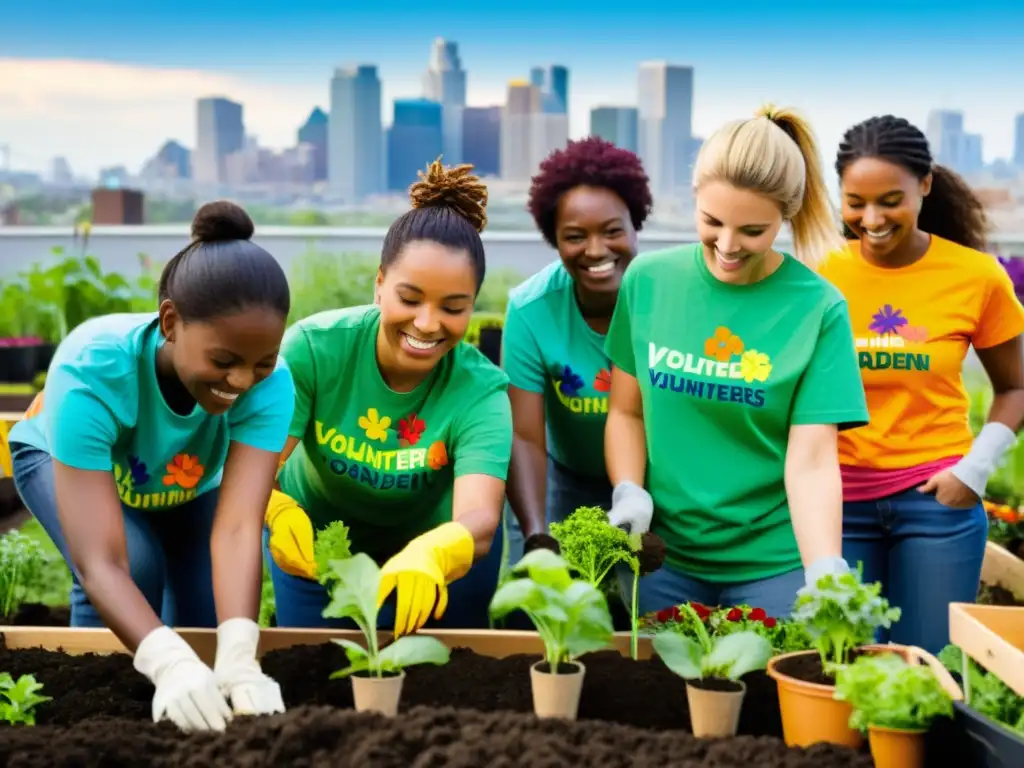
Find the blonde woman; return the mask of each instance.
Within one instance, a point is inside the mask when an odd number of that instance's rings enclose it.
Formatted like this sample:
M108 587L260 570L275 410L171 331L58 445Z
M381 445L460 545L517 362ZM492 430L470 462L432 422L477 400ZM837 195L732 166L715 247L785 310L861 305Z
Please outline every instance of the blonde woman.
M609 520L634 532L652 530L665 540L669 554L663 568L641 580L640 612L655 611L686 600L715 605L751 604L777 617L790 614L797 590L828 572L844 572L848 567L842 556L842 491L837 452L837 431L866 424L868 415L856 360L848 309L840 292L814 272L815 264L842 241L827 195L813 135L807 123L791 111L764 108L755 117L726 124L704 143L694 169L695 211L699 243L641 254L626 272L605 344L613 367L605 441L607 467L614 490ZM774 248L779 231L788 223L795 243L792 254Z

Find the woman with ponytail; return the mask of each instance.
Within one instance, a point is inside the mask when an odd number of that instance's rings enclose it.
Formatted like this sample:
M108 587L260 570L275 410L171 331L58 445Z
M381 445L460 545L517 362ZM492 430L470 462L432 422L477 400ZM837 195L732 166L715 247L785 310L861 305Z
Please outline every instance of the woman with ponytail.
M640 581L640 612L656 611L686 600L716 605L752 604L776 616L789 615L798 590L823 575L848 570L841 556L841 488L836 444L838 431L866 423L867 413L853 349L850 321L843 296L812 269L825 254L843 242L831 211L810 126L791 111L766 108L753 118L725 124L703 144L693 172L698 243L639 255L626 272L606 341L613 368L605 441L608 471L614 490L609 520L636 533L651 529L667 543L668 555L663 567ZM793 255L773 247L784 222L793 234Z
M203 205L192 224L192 242L169 260L161 276L155 313L101 315L78 326L60 343L49 369L44 390L10 434L15 484L26 506L56 544L72 571L71 626L108 627L134 656L134 667L154 684L153 720L169 719L186 730L223 730L232 713L284 712L279 684L263 674L255 657L259 635L257 620L262 572L260 529L294 405L294 389L289 369L277 358L290 308L289 287L279 263L252 241L253 223L244 210L227 201ZM216 662L211 670L171 627L217 627Z
M983 206L966 183L952 171L934 163L924 133L904 119L887 115L866 120L846 131L835 164L841 183L843 220L851 241L822 265L821 274L839 288L849 302L858 360L870 411L870 424L840 436L840 451L844 496L844 551L850 563L862 562L865 578L883 583L889 600L903 610L900 622L878 639L919 646L935 654L948 643L948 603L973 601L977 594L987 538L987 521L982 502L989 477L1014 440L1024 418L1023 311L1008 275L995 257L985 253L988 225ZM984 428L973 438L969 425L969 398L962 381L963 363L972 345L992 383L995 395Z

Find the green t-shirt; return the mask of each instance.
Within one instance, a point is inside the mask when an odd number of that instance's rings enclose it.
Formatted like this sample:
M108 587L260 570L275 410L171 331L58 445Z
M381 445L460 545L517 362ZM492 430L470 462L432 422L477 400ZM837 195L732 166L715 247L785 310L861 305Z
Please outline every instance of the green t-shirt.
M287 331L281 351L295 380L296 404L289 435L301 439L279 475L280 487L307 511L317 531L336 519L349 526L353 552L365 552L378 560L391 556L414 537L452 519L454 478L472 474L486 474L505 480L511 455L512 429L506 375L470 344L462 343L445 355L431 374L413 392L399 393L389 388L382 378L376 358L376 341L380 316L378 307L371 305L321 312L298 322Z
M669 562L680 570L711 582L732 583L772 577L802 566L791 522L784 479L784 464L790 426L796 424L836 424L843 430L867 424L868 416L846 303L837 289L789 255L772 275L752 285L729 285L712 276L698 244L642 254L627 269L606 343L613 364L637 377L642 393L648 458L647 485L656 509L651 529L666 540Z
M605 337L592 329L583 318L576 300L573 281L561 262L557 260L511 291L503 333L503 364L512 386L544 396L548 454L561 464L580 474L606 478L603 442L610 383L609 362L604 347Z

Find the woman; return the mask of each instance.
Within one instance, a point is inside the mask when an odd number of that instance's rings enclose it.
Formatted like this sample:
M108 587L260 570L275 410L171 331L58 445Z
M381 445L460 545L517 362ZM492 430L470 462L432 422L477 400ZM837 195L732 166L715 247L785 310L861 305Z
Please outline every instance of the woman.
M153 719L168 718L186 729L223 729L231 716L221 690L230 698L235 712L264 713L284 711L278 684L261 673L256 657L261 566L261 524L295 401L290 373L277 359L290 305L288 282L276 259L251 241L253 222L243 210L226 201L203 205L192 224L192 243L169 260L159 280L159 312L100 316L78 326L61 343L50 366L44 390L10 434L15 484L26 506L56 544L72 571L71 627L108 627L134 655L134 667L154 683ZM218 627L215 668L207 667L171 626Z
M318 580L312 553L314 532L339 519L348 527L352 552L365 552L383 565L382 600L397 586L397 608L381 611L380 625L401 634L421 628L432 614L435 626L487 627L489 602L497 583L500 547L491 547L499 526L512 438L506 375L463 340L486 269L480 233L486 223L487 190L465 165L449 170L435 161L411 188L412 209L394 222L385 237L373 304L325 312L304 319L288 330L283 353L295 378L297 397L277 490L267 510L265 538L276 600L278 626L307 627L348 626L321 616L330 596Z
M713 605L752 604L775 616L788 616L798 590L827 573L847 570L841 555L841 489L836 449L837 430L865 423L868 417L851 342L849 319L843 296L809 267L841 239L831 211L810 127L792 112L764 109L754 119L735 121L718 130L702 146L694 170L696 224L700 242L639 256L625 275L605 347L614 366L605 441L608 470L614 489L609 520L634 532L650 529L665 541L668 557L660 570L640 580L640 612L656 611L687 600ZM784 221L792 228L795 256L772 248Z
M870 424L842 435L839 444L844 494L844 553L850 563L863 562L865 579L882 582L889 600L902 609L901 619L881 640L923 647L934 654L948 643L948 603L975 601L988 531L982 501L989 476L1015 439L1024 417L1024 375L1021 334L1024 330L1024 312L1006 272L994 257L983 252L988 227L982 203L954 172L934 163L924 134L906 120L888 115L870 118L846 131L835 164L841 181L843 221L854 239L825 263L820 272L843 292L850 306L858 358L870 413ZM973 345L996 393L985 425L974 440L968 424L969 400L961 376L968 347Z
M570 144L546 158L532 182L528 206L540 232L561 257L511 291L503 333L503 365L507 373L515 437L509 474L509 501L519 519L526 552L545 540L546 526L561 521L581 506L610 507L612 491L605 469L603 439L611 372L604 341L624 271L637 253L637 234L650 212L652 201L648 180L638 156L593 136Z

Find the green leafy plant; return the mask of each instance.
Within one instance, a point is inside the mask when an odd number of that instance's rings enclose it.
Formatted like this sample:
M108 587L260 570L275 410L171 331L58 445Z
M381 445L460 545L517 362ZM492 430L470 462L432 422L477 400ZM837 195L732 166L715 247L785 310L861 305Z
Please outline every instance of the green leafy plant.
M39 579L46 560L42 547L37 541L18 530L13 530L0 537L0 615L7 617L13 616L21 605L31 585Z
M365 636L366 648L348 639L334 639L333 642L344 647L350 666L331 674L330 678L335 679L363 673L378 678L394 674L407 667L420 664L443 665L449 661L450 650L436 638L422 635L404 635L382 649L379 645L377 630L377 599L381 578L381 570L373 560L363 552L350 557L328 562L331 575L325 582L331 584L331 601L321 614L326 618L350 619L356 623Z
M953 717L953 700L942 687L935 675L927 666L908 663L902 656L892 653L859 655L853 663L839 667L836 672L834 699L849 702L853 710L849 722L851 728L865 732L869 726L907 730L927 730L937 717Z
M744 604L736 606L712 608L696 602L689 602L661 610L643 617L642 627L653 636L665 632L678 633L697 641L700 631L705 631L713 638L740 632L752 631L768 640L775 654L815 649L814 645L804 626L796 622L769 616L763 609ZM687 605L693 610L682 610Z
M516 610L522 610L534 624L545 646L545 658L552 674L558 674L559 665L570 663L582 655L608 647L613 634L612 621L604 593L589 581L572 578L566 559L547 549L537 549L525 555L512 569L512 577L498 588L490 604L490 616L499 619Z
M712 678L735 680L752 671L765 668L772 655L772 645L766 638L754 631L739 631L713 636L691 604L683 604L680 612L689 616L695 631L695 638L676 632L661 632L656 634L652 641L653 649L671 671L685 679Z
M791 618L804 626L821 658L823 671L827 674L834 674L836 667L849 662L851 652L857 647L872 642L876 630L881 627L889 628L901 616L899 607L891 607L886 599L881 597L881 583L864 584L859 570L838 575L828 574L819 579L816 585L802 588L797 596Z
M951 644L947 646L936 656L942 664L953 673L963 678L962 683L965 695L965 703L980 714L1004 727L1024 736L1024 697L1018 695L995 675L982 667L965 655L959 647ZM965 662L967 671L966 678L963 674Z
M21 675L16 681L9 672L0 673L0 718L11 724L23 724L32 726L36 725L35 708L40 704L52 700L52 697L44 696L37 693L44 687L31 675Z
M351 546L348 527L342 521L333 521L324 528L318 531L314 543L314 561L316 566L317 578L321 584L327 585L331 579L335 578L334 573L330 566L330 562L334 560L342 560L351 557Z

